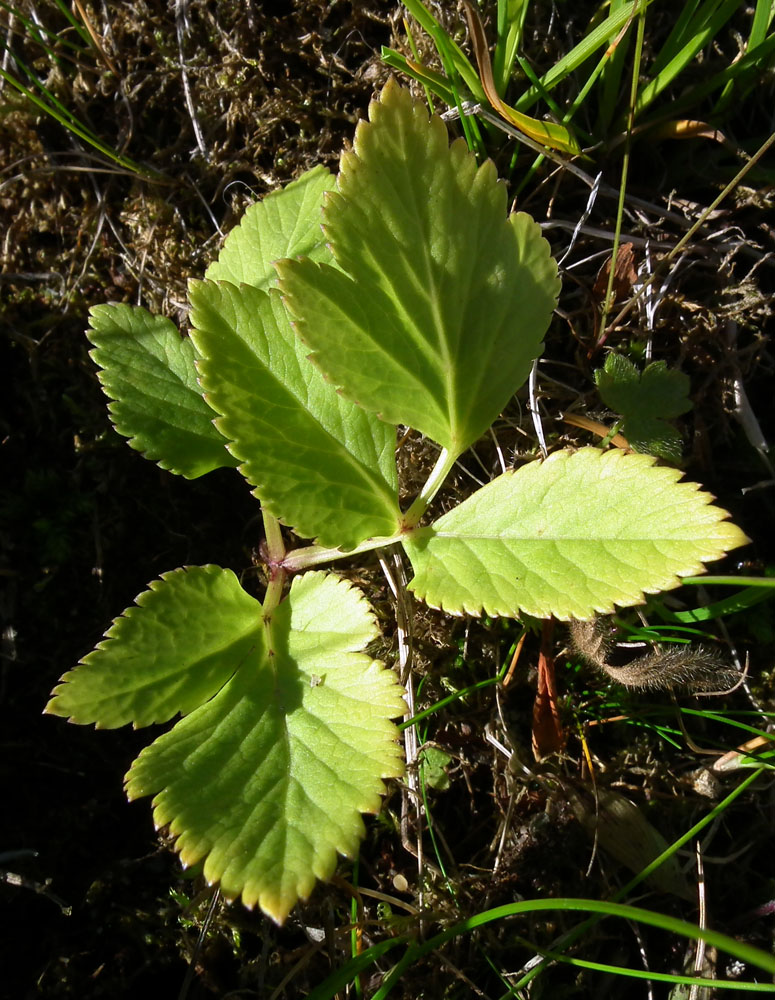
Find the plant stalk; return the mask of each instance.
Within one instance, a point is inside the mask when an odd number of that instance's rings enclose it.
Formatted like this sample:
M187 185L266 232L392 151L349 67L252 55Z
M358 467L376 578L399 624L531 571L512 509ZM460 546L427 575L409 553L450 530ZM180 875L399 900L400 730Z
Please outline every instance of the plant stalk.
M279 521L262 507L262 514L265 532L265 550L264 554L269 570L269 580L263 602L264 618L268 625L271 619L271 614L280 602L287 574L283 564L286 552Z
M457 454L443 448L433 469L421 492L413 502L404 516L404 525L407 530L416 526L443 483L457 459Z
M368 551L389 546L401 540L405 533L403 531L392 536L381 536L367 539L352 549L347 551L337 548L329 548L317 545L304 546L291 551L282 561L282 568L288 572L297 572L325 562L335 561L353 556Z

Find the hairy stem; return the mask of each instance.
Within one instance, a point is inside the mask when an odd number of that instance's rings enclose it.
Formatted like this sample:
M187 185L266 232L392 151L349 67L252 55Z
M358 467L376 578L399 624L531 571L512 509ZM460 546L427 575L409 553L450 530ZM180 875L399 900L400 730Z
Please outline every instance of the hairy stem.
M269 569L269 579L263 603L264 613L264 620L269 624L273 610L277 607L280 601L287 573L283 565L286 552L279 521L262 508L262 515L265 529L266 549L265 555Z

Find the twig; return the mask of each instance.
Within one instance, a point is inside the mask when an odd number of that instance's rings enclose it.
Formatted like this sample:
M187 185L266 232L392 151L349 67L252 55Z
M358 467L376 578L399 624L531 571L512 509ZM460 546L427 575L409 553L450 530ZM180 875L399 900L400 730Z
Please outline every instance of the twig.
M181 76L183 85L185 102L192 125L198 148L204 160L208 163L210 158L205 145L201 129L196 115L184 58L183 45L184 35L187 29L186 11L189 0L176 0L175 10L176 28Z

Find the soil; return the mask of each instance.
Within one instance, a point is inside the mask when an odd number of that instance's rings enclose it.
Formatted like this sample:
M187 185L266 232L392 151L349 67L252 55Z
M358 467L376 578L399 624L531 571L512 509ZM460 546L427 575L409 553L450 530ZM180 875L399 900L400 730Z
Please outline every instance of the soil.
M383 44L407 51L400 7L386 0L247 4L216 0L171 5L147 0L86 7L103 52L80 40L58 6L17 5L53 31L54 61L9 12L1 14L12 49L105 144L143 167L145 177L111 163L4 85L0 137L1 299L4 387L0 424L3 464L0 581L3 836L0 849L3 919L1 999L134 996L303 997L350 956L350 861L279 929L259 913L218 902L202 943L197 944L212 895L199 876L184 874L171 847L153 828L147 801L127 805L120 779L149 736L141 731L92 731L40 713L55 682L99 641L110 621L162 572L181 565L212 563L252 573L261 539L257 504L236 472L223 469L190 483L146 463L112 431L84 334L88 308L103 301L139 303L185 326L186 279L201 274L247 204L320 162L332 167L388 71L378 56ZM448 754L447 786L430 791L431 815L448 873L442 874L427 831L423 927L404 916L420 899L417 861L397 830L403 791L394 784L380 819L368 821L358 884L393 898L392 918L367 899L364 947L402 931L427 935L490 906L544 896L605 898L630 874L595 845L571 805L590 785L584 762L588 751L599 781L634 800L670 843L740 781L740 772L709 788L694 777L708 760L681 737L670 698L626 694L562 653L567 638L559 626L542 640L557 657L566 752L554 771L528 780L512 772L485 733L529 747L541 629L532 630L511 685L472 694L433 717L424 738ZM686 474L712 491L754 542L722 570L759 576L775 567L772 474L754 444L755 420L765 442L774 440L772 159L749 174L697 233L668 281L652 330L636 309L611 331L605 346L666 361L691 377L693 410L680 420ZM727 141L649 139L636 144L627 190L656 208L627 204L624 230L637 234L633 267L678 239L771 131L772 75L726 118ZM564 266L564 291L546 346L541 413L554 445L589 443L589 434L559 420L567 408L612 423L594 389L593 371L605 360L599 337L600 268L609 260L616 202L601 193ZM772 950L772 784L761 778L724 813L707 844L710 926ZM513 973L575 922L573 916L547 912L545 919L499 922L415 964L393 994L405 997L503 996ZM520 631L513 621L457 619L417 607L413 629L423 705L495 674ZM572 174L544 165L520 194L516 192L533 156L493 134L490 149L521 207L536 216L559 257L587 204L589 189ZM773 709L775 622L770 603L760 603L712 630L750 661L753 700L740 691L725 702L760 729ZM641 969L644 948L658 971L681 972L687 959L679 938L604 924L593 932L580 956ZM529 996L641 996L617 979L557 965L535 981ZM487 439L463 459L443 502L456 502L498 471L498 452ZM521 395L496 430L509 462L535 454L534 427ZM357 570L384 623L384 658L395 658L394 610L376 559ZM697 717L688 722L695 745L728 749L744 739L719 722ZM618 189L622 148L614 145L579 165ZM679 895L649 892L644 905L695 922L697 908ZM553 8L539 2L529 15L537 60L552 59L551 43L539 44ZM432 460L421 442L408 443L402 472L407 482ZM363 975L361 995L370 996L399 948ZM581 37L589 10L561 19L568 37ZM462 13L449 3L440 12L463 45ZM706 58L732 58L733 29ZM735 974L710 948L706 960L719 976ZM632 286L623 268L618 285L624 304ZM510 834L496 850L507 812Z

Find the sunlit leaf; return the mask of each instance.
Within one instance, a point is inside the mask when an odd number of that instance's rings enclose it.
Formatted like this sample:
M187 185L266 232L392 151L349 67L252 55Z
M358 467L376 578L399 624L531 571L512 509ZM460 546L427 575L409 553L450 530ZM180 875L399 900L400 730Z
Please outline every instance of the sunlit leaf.
M138 727L167 721L178 713L187 714L215 694L262 641L261 604L243 591L232 572L213 565L174 570L155 580L111 626L102 642L74 669L65 674L45 710L80 724L96 723L98 728L114 728L131 723Z
M449 146L445 125L413 102L408 93L390 82L370 108L370 121L359 124L352 151L343 154L337 192L328 195L324 212L325 232L341 271L305 260L278 264L281 290L314 360L341 391L388 421L413 426L456 454L482 435L527 376L549 322L559 288L555 264L535 222L523 213L507 217L507 195L490 161L479 167L461 139Z
M258 638L234 676L218 694L143 751L125 777L129 799L152 794L156 826L169 826L184 865L204 860L204 877L219 884L227 897L238 897L281 923L298 899L308 896L317 878L328 879L335 870L337 853L354 856L364 832L361 812L378 812L385 779L403 773L396 727L389 719L405 712L402 691L393 673L361 651L376 635L375 620L361 594L343 581L321 572L295 578L289 598L274 611L267 641Z
M223 466L233 466L237 463L226 450L226 441L213 425L213 412L203 399L197 380L193 347L188 338L182 337L172 322L164 317L154 316L145 309L122 304L94 306L90 312L89 339L94 346L91 357L101 369L99 376L103 389L111 401L108 407L116 431L130 440L128 444L165 469L191 479Z
M325 246L321 226L321 213L324 194L335 185L333 176L324 166L317 166L280 190L271 193L247 208L239 224L229 234L217 258L206 271L205 277L212 280L226 280L238 285L243 282L265 290L277 283L273 263L279 259L301 255L320 261L329 261L332 255Z
M682 473L672 468L655 466L650 456L587 448L576 452L562 451L502 475L428 527L420 528L404 542L416 575L409 588L431 605L454 613L549 616L582 619L641 602L645 595L678 586L682 577L703 571L703 564L748 541L742 531L727 520L727 513L711 504L712 497L692 482L678 482Z
M209 403L222 415L216 424L231 440L230 450L242 463L240 468L269 512L303 536L316 538L323 545L352 547L368 537L393 534L399 527L394 428L338 394L306 357L307 352L292 331L276 289L269 294L252 287L205 281L190 283L192 338L201 357L199 370Z

